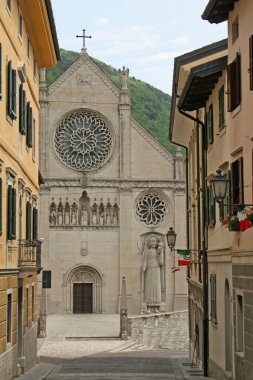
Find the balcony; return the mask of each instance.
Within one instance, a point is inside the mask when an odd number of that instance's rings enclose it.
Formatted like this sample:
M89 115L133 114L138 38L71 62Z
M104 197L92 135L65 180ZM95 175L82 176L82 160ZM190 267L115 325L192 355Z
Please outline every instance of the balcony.
M40 273L41 269L41 248L42 242L38 240L20 240L19 243L19 254L18 265L21 273L25 271L27 276L27 272L36 273Z

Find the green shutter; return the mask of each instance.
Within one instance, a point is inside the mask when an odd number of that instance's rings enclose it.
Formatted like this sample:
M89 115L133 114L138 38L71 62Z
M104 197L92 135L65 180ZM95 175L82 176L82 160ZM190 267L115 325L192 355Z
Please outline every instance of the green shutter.
M12 188L12 240L16 239L16 189L14 188Z
M208 144L208 131L207 127L208 129L207 120L207 114L205 114L205 125L206 126L202 127L202 145L204 150L207 150Z
M2 180L0 177L0 235L2 235Z
M8 185L7 196L7 236L8 240L12 240L12 228L13 224L12 219L13 215L12 206L12 186L10 185Z
M30 102L28 102L27 105L27 130L26 143L29 148L33 147L32 146L32 117L33 119L32 112L32 108L30 106Z
M232 171L228 170L227 175L228 184L227 191L227 204L230 204L231 205L232 201L232 192L231 185L232 187L231 178L231 172ZM227 207L227 212L230 217L232 214L232 206L228 206Z
M16 71L14 70L12 70L12 119L16 119Z
M11 61L8 62L7 73L7 112L8 116L12 117L12 92L13 88L12 83L12 65Z
M33 208L33 239L36 240L38 239L38 213L36 208Z
M213 144L214 137L213 120L213 105L210 105L208 112L208 142L209 144Z
M204 199L205 207L205 225L209 225L209 188L210 187L206 186L205 193L205 201Z
M219 130L221 131L225 126L224 108L224 87L223 85L219 92Z
M23 134L22 132L24 128L23 119L23 84L20 84L19 89L19 131L22 135Z
M29 201L27 201L26 206L26 240L31 240L31 205Z
M241 58L239 53L237 53L236 60L236 95L235 93L236 99L236 106L238 106L241 102Z
M22 123L23 129L20 133L23 135L25 135L26 131L26 93L23 89L22 98L22 108L23 112L22 117Z
M210 203L210 223L211 225L215 225L216 223L216 206L215 197L214 199L213 193L212 186L209 187Z

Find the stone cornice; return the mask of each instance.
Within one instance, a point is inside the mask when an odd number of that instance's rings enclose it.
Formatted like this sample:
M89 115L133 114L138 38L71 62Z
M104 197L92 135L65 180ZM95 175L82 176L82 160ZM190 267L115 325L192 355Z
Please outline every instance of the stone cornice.
M171 163L173 164L174 162L174 156L162 145L143 127L135 120L132 117L131 119L131 127L135 129L150 145L154 148L165 158Z
M84 63L86 63L89 68L102 80L105 84L116 96L120 96L120 91L117 87L111 80L97 65L87 54L81 54L81 56L66 69L48 88L47 91L47 95L51 94L67 79Z
M185 182L181 180L169 179L159 179L161 180L153 179L148 180L138 179L127 180L119 179L110 179L103 178L99 179L89 179L86 187L105 187L123 189L146 188L162 188L184 190L185 188ZM79 179L63 179L49 178L45 180L45 185L41 185L41 190L50 188L51 187L82 187L81 180Z
M111 225L105 226L106 225L98 226L100 225L95 226L91 226L73 225L60 225L62 226L56 225L49 225L50 230L60 230L69 231L92 230L90 231L99 230L105 230L116 231L119 229L119 225L115 226L109 226Z

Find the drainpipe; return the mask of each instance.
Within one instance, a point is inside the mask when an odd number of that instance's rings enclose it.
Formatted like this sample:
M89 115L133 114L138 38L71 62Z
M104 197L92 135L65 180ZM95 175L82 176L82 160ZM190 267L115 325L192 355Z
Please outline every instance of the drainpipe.
M202 213L203 217L202 224L202 229L203 233L202 240L202 245L203 267L203 312L203 339L204 343L203 352L203 358L204 376L208 378L208 367L209 345L209 332L208 297L208 271L207 248L207 232L205 223L206 217L205 203L206 189L206 164L205 149L202 148L202 185L203 183L202 190ZM184 116L188 118L196 123L201 126L204 132L205 124L201 120L190 115L179 108L178 107L179 112Z

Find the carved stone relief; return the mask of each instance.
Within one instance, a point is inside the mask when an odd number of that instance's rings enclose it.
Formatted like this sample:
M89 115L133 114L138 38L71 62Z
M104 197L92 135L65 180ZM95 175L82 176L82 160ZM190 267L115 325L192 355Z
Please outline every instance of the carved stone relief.
M88 196L86 191L83 191L82 195L79 200L79 203L75 198L71 205L67 197L64 205L60 197L58 205L57 206L53 197L49 209L50 209L49 222L50 226L69 226L67 225L75 226L94 226L98 227L107 226L119 226L119 206L116 200L111 204L109 197L105 203L101 197L99 203L95 197L93 204Z

